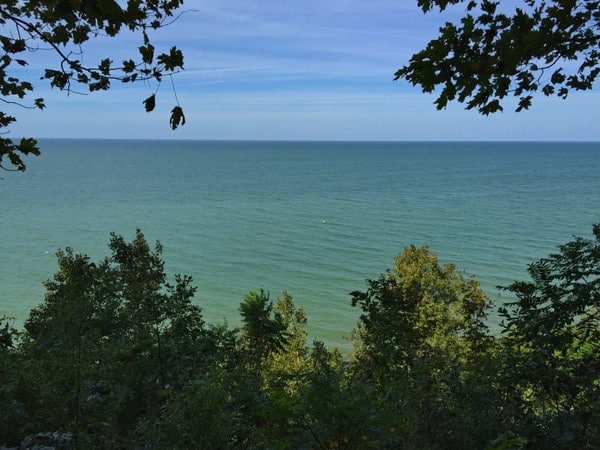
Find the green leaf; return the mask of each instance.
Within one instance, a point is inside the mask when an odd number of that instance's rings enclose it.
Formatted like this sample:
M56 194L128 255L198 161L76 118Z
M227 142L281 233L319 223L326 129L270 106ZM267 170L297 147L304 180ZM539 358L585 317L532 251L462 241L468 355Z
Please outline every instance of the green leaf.
M81 44L85 42L89 39L89 34L91 31L90 27L86 24L83 24L75 28L72 34L73 39L73 43L77 45Z
M569 91L566 87L563 87L558 91L557 96L558 96L564 99L566 99L568 95Z
M559 68L552 74L551 78L551 82L554 84L559 84L564 82L566 78L566 76L562 73L562 68Z
M34 101L35 106L40 109L44 109L45 107L44 99L42 98L36 98Z
M172 71L179 67L179 68L183 68L183 56L182 52L175 47L172 47L169 54L162 54L157 58L159 63L164 65L165 70Z
M151 64L154 58L154 47L152 44L148 43L147 45L138 47L140 53L142 57L142 61L147 64Z
M70 37L70 34L66 26L62 25L58 25L60 26L56 26L53 30L53 33L51 38L52 42L61 44L65 44L69 41Z
M134 71L136 65L134 61L130 59L131 60L127 60L123 61L123 68L122 70L126 73L130 73Z
M150 112L154 110L155 106L155 94L152 94L152 95L145 99L143 102L146 112Z
M554 86L553 86L549 84L542 88L542 92L547 96L552 95L554 92L555 91Z
M41 79L45 78L50 80L50 85L53 87L57 87L62 90L66 87L69 81L70 74L55 70L51 69L45 69L44 75Z
M174 130L180 125L184 126L185 122L185 116L184 116L182 108L179 106L175 106L172 110L171 112L170 121L171 128Z
M110 80L105 76L100 76L96 78L99 80L98 81L94 83L90 83L89 85L89 89L90 91L107 90L110 88Z
M110 68L112 61L108 58L104 58L100 63L98 67L98 68L103 75L107 75L107 77L110 73Z
M18 146L20 151L25 154L32 154L36 156L40 156L40 151L36 140L32 138L22 138Z
M531 105L532 97L533 96L527 96L520 99L518 109L517 107L516 112L520 112L524 109L529 109Z

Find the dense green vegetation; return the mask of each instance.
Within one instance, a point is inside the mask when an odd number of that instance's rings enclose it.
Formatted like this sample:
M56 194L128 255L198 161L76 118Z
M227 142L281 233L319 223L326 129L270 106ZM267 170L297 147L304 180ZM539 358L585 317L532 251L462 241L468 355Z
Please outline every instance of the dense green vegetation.
M50 445L60 439L72 448L357 449L600 449L600 225L595 225L592 240L577 238L554 254L529 266L530 281L520 281L504 288L516 298L510 304L493 306L474 279L465 279L453 265L442 265L427 248L408 247L396 259L393 270L367 282L367 289L351 293L351 302L363 311L352 335L352 354L344 355L318 341L307 342L307 316L286 292L273 302L264 291L248 293L240 304L241 328L204 323L201 309L192 302L195 290L189 275L167 281L159 243L152 249L139 230L132 243L112 234L109 257L96 263L70 249L58 252L58 272L46 284L46 299L31 312L22 330L15 330L6 319L0 327L0 445L17 446L38 436ZM518 110L529 108L534 93L566 97L571 90L590 90L599 75L599 1L525 1L526 8L507 15L496 1L418 0L423 11L467 2L467 13L458 25L447 23L437 37L395 74L429 92L441 88L436 104L439 109L456 100L484 114L500 111L507 95L518 97ZM183 54L175 47L156 55L148 33L169 23L183 1L70 0L8 1L0 9L0 94L5 106L45 108L43 98L24 101L35 89L31 81L20 78L20 70L39 48L54 52L58 65L40 74L52 86L70 92L107 90L112 82L157 81L183 68ZM114 62L109 56L89 65L83 63L83 45L98 34L113 37L126 30L140 33L140 42L131 59ZM23 155L40 154L35 139L0 138L0 169L25 170ZM502 333L490 334L485 317L500 306ZM186 122L178 102L169 116L172 129ZM17 120L8 109L0 112L0 133ZM147 112L155 109L155 94L142 102Z
M515 302L501 307L502 333L492 335L486 325L486 316L495 309L474 279L465 279L453 265L441 265L429 249L410 246L396 258L393 270L367 282L367 289L351 293L351 301L363 312L352 335L352 354L344 355L318 341L307 343L307 316L286 292L273 302L265 291L249 292L240 305L241 327L205 324L200 308L192 303L195 288L187 275L167 282L159 243L152 249L139 230L132 243L113 233L110 240L111 256L97 263L68 249L58 252L58 272L47 282L44 302L32 310L21 332L7 325L0 326L0 443L17 447L26 437L52 433L71 443L70 448L224 448L489 449L583 449L600 448L600 310L600 225L594 226L594 239L577 238L528 268L532 280L517 282L505 288L513 294Z

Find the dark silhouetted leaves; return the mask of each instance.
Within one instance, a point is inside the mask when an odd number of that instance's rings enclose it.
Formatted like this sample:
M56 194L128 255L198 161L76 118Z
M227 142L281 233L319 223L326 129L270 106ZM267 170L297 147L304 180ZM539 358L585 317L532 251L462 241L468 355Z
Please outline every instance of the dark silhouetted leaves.
M19 79L24 73L19 68L29 64L30 58L35 58L37 49L45 49L44 53L55 57L55 63L45 67L41 79L48 80L50 86L69 92L84 93L83 85L91 92L111 89L111 83L118 81L125 83L137 81L150 81L158 84L163 77L183 68L183 53L173 46L157 58L154 45L150 41L147 30L161 28L170 23L166 18L173 18L175 11L183 5L183 0L156 1L82 0L44 0L40 1L11 1L2 3L0 18L0 95L6 104L17 104L26 108L44 109L44 99L23 100L33 89L33 82ZM131 58L121 58L122 64L115 68L111 55L103 55L95 62L85 57L85 43L99 36L114 37L125 29L138 35L143 44L129 49ZM8 170L24 170L25 165L18 155L20 146L7 139L0 148L0 168ZM173 110L169 124L174 128L186 122L181 110ZM11 118L9 122L0 119L0 136L11 132L3 128L17 120L14 116L3 115L4 119ZM143 101L147 112L154 109L154 98Z
M155 106L155 94L152 94L152 95L145 99L143 102L146 112L150 112L154 110Z
M158 60L159 64L163 64L166 71L172 71L179 67L183 67L183 53L175 47L171 47L169 55L165 54L159 55Z
M154 58L154 47L152 44L148 44L144 46L141 46L138 48L140 53L142 57L142 61L146 64L152 64L152 62Z
M185 117L182 108L179 106L175 106L171 111L170 122L171 127L174 131L179 125L184 125L186 121L185 122Z
M455 100L484 115L504 110L501 103L510 95L518 97L516 111L529 110L533 93L540 91L545 95L555 95L565 99L569 90L591 90L600 72L600 35L597 31L600 27L600 1L588 0L577 2L573 0L525 0L526 7L513 9L498 9L500 2L487 0L471 0L467 5L468 14L456 23L447 22L439 31L439 36L428 43L424 49L412 55L408 63L395 73L395 79L403 78L427 93L440 89L435 104L438 109L446 108L448 101ZM419 0L418 4L425 13L437 7L441 10L452 4L467 3L466 0ZM568 63L568 68L551 69L560 63Z

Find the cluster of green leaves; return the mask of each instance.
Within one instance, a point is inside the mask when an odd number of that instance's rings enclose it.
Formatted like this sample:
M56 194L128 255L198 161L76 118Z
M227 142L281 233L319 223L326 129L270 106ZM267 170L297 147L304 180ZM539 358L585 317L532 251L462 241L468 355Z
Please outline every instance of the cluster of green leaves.
M360 344L356 346L357 370L373 384L373 394L380 406L381 431L379 445L383 448L481 448L501 432L501 424L495 414L494 404L500 405L491 388L492 352L494 339L489 335L485 320L491 304L474 279L465 280L452 264L440 266L436 256L425 247L408 246L396 259L394 269L376 280L368 280L368 290L354 292L352 302L361 306L363 313L355 336Z
M553 0L547 1L523 0L524 6L508 13L497 0L419 0L419 5L425 13L437 7L441 10L452 4L467 3L467 14L460 20L460 24L447 23L439 29L440 35L428 43L425 49L413 55L408 64L396 72L395 79L403 78L415 85L421 86L424 92L433 92L438 86L441 90L435 102L438 109L444 109L451 100L465 103L467 109L476 109L484 115L504 110L501 101L510 95L519 97L517 111L530 108L535 92L566 98L570 90L591 90L600 72L600 1Z
M53 87L70 92L78 92L82 87L90 92L109 89L113 80L125 83L153 79L160 82L162 78L183 68L183 53L174 46L166 52L158 53L149 38L149 31L163 27L174 20L174 15L184 0L129 0L125 3L112 0L55 0L25 1L5 0L0 8L0 98L5 104L43 109L45 105L43 98L35 98L29 105L24 98L34 90L33 82L19 78L20 69L41 50L50 50L56 57L57 62L55 67L46 68L41 75ZM134 57L118 62L106 57L91 65L84 63L84 45L97 36L115 37L124 30L140 33L142 41ZM40 152L34 139L24 139L19 143L5 138L0 140L0 169L24 171L25 165L21 156ZM170 121L173 130L186 122L181 107L178 103L172 110ZM13 115L0 111L0 132L17 120Z
M492 306L474 278L467 279L450 264L442 266L428 248L409 246L396 258L394 268L377 279L367 281L367 290L352 292L352 303L363 311L354 333L352 354L345 356L317 341L307 346L307 317L287 293L273 302L265 291L250 291L240 304L241 327L206 326L199 308L191 302L195 291L188 276L176 276L174 284L167 283L159 243L152 250L139 230L131 244L113 233L110 242L112 256L96 264L68 249L58 253L59 271L46 283L46 300L31 312L21 333L6 325L0 328L0 435L5 444L16 445L27 435L50 431L72 437L74 448L355 449L588 449L600 447L600 314L600 225L594 226L594 240L578 238L560 248L560 252L529 266L532 281L514 283L506 288L516 299L500 309L504 319L500 335L488 332L486 317Z
M177 277L174 286L166 282L158 244L152 252L139 230L132 244L113 234L111 240L112 257L98 263L90 262L86 256L74 254L70 249L58 253L59 269L54 278L46 282L46 300L31 312L21 336L10 373L3 372L3 401L12 400L9 416L3 422L0 435L8 437L31 430L67 429L74 433L81 445L108 448L147 414L158 413L165 391L182 383L187 371L205 363L206 348L214 345L215 337L205 329L199 308L189 302L195 290L189 277Z
M600 448L600 385L600 224L593 227L593 239L578 238L560 247L560 252L531 264L528 270L532 281L515 283L504 288L516 296L516 300L501 308L500 312L505 318L504 331L511 346L519 349L518 358L508 354L507 360L517 375L513 383L514 389L528 399L524 407L528 423L532 424L534 438L548 448L553 441L569 448Z

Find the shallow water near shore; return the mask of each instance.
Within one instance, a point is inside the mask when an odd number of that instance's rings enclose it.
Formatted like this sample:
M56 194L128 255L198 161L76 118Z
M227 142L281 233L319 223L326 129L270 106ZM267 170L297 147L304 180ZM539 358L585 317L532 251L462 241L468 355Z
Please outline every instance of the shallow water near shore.
M1 182L2 202L0 210L0 312L22 321L30 309L44 299L42 282L56 271L56 249L70 247L97 260L107 256L109 235L113 230L130 240L139 227L150 243L161 240L168 274L191 274L198 289L195 298L209 323L239 323L238 305L249 290L268 289L273 300L286 289L307 312L311 337L342 347L360 312L351 306L349 292L365 287L365 278L375 278L393 265L393 257L409 244L428 245L442 263L453 262L467 277L474 273L488 295L498 303L508 299L495 288L526 277L528 264L553 252L574 235L590 237L592 224L600 221L600 143L517 143L229 142L79 140L41 140L42 156L28 160L26 173L5 173Z

